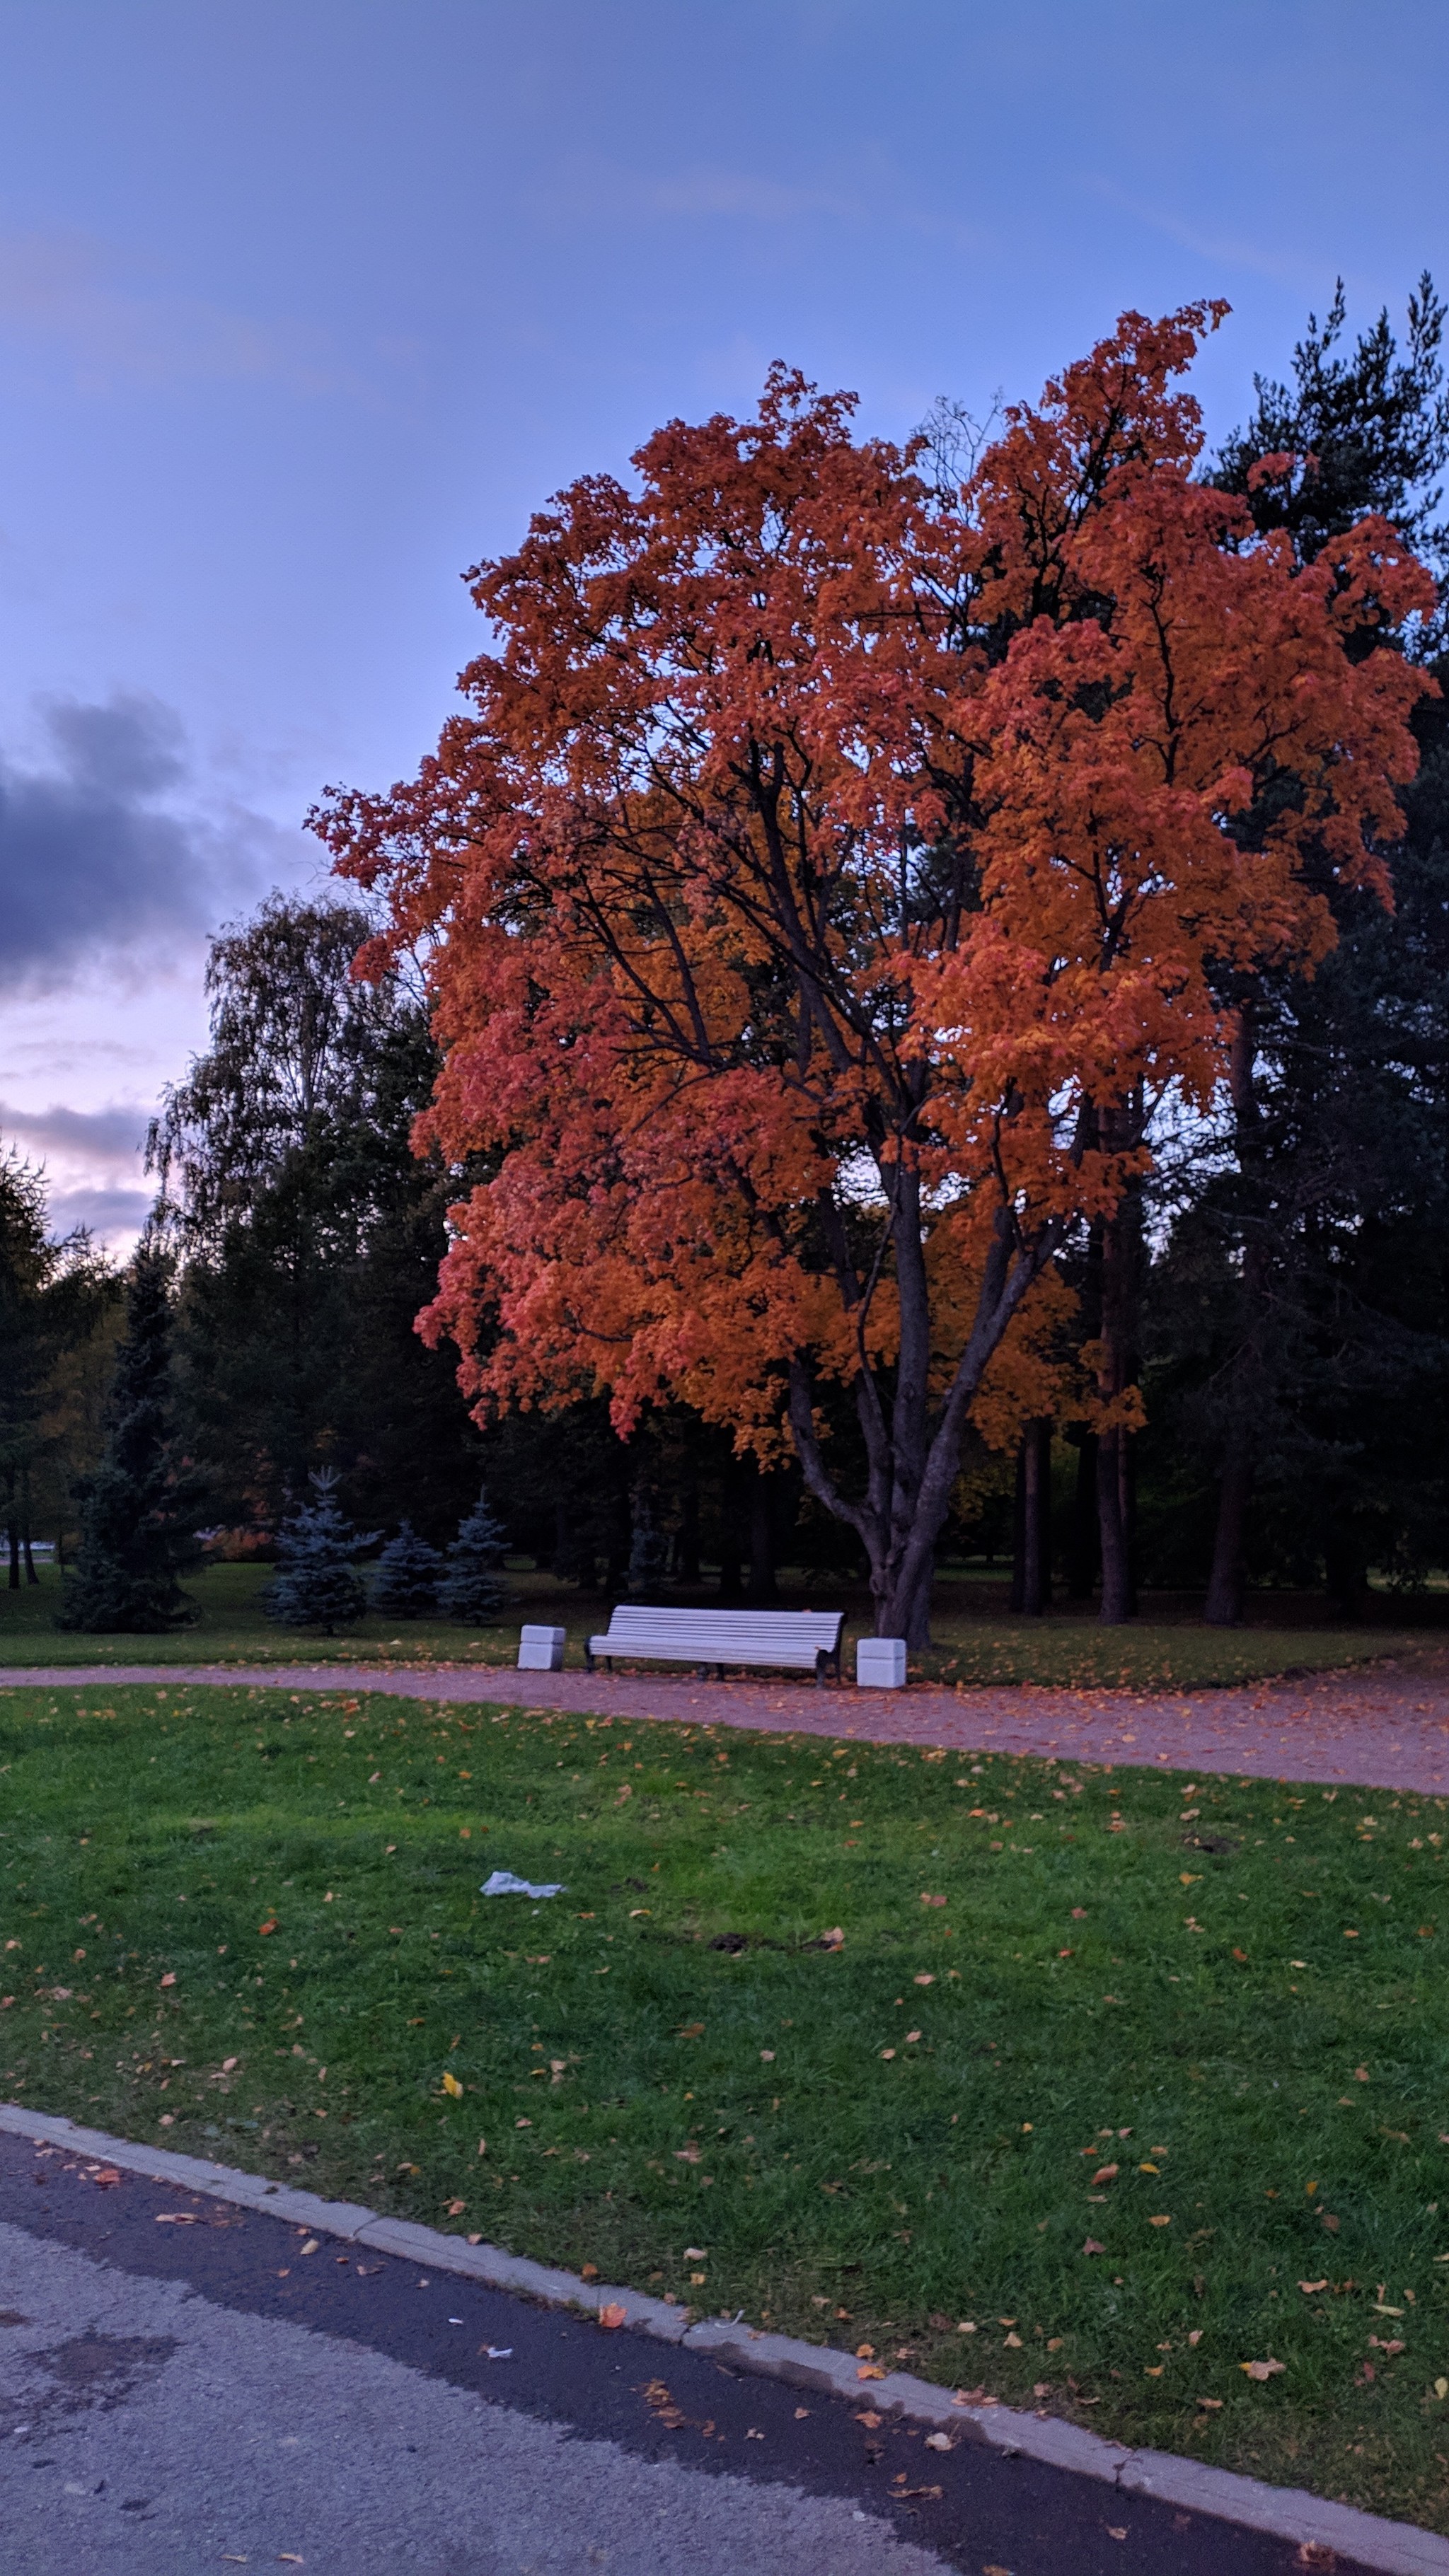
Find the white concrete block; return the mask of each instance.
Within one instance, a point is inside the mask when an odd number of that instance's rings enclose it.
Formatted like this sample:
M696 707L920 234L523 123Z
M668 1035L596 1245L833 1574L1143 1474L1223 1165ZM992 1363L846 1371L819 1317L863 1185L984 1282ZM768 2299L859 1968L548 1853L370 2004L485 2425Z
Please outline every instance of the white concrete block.
M870 1637L859 1639L856 1649L856 1680L859 1687L900 1688L906 1684L906 1640L898 1638Z
M521 1670L557 1671L563 1668L566 1633L565 1628L534 1624L526 1624L521 1627L517 1666Z

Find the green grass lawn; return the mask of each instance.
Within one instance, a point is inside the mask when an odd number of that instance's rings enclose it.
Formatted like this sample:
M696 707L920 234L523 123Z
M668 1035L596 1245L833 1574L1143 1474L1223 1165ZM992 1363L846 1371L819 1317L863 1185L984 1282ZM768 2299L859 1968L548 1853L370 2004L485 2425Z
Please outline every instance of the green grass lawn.
M221 1563L202 1569L189 1584L199 1615L185 1630L159 1635L87 1635L58 1630L53 1623L63 1590L57 1572L44 1566L38 1586L0 1592L0 1669L6 1664L391 1662L515 1662L521 1620L547 1620L569 1629L567 1664L583 1668L583 1639L607 1626L610 1602L525 1571L510 1576L515 1601L496 1626L480 1629L436 1620L400 1621L369 1615L344 1636L280 1629L265 1617L260 1597L274 1569L261 1563ZM1102 1629L1090 1614L1058 1612L1043 1620L1015 1619L971 1601L984 1587L946 1576L938 1586L933 1649L911 1661L914 1676L965 1686L1030 1683L1087 1688L1152 1689L1228 1685L1294 1671L1339 1668L1425 1647L1433 1637L1374 1624L1346 1629L1289 1625L1213 1631L1190 1619L1149 1616L1125 1628ZM865 1601L847 1600L844 1672L852 1677L854 1639L870 1624ZM805 1595L786 1588L783 1606L804 1606Z
M547 1712L182 1686L6 1693L0 1720L0 2091L41 2108L225 2159L660 2292L703 2312L729 2310L1092 2426L1449 2529L1449 2000L1443 1984L1445 1802L574 1718ZM553 1902L482 1899L478 1882L495 1866L568 1885Z

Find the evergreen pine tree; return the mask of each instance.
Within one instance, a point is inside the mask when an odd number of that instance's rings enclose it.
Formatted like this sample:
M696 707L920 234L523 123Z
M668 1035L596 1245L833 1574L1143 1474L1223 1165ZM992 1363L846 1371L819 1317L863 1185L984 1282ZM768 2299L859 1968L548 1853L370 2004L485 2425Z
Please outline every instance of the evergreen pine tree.
M371 1594L372 1608L389 1617L416 1618L436 1609L442 1562L441 1554L418 1535L405 1518L396 1537L385 1547L378 1561Z
M79 1550L67 1582L58 1626L92 1633L165 1631L187 1624L198 1615L177 1577L199 1557L195 1528L201 1502L201 1481L173 1458L170 1434L171 1388L171 1262L150 1232L137 1247L128 1278L126 1329L117 1353L108 1411L107 1437L101 1462L83 1487Z
M331 1636L338 1626L351 1626L364 1615L367 1605L367 1585L352 1563L357 1551L373 1543L377 1534L359 1535L345 1517L335 1499L336 1471L322 1470L309 1475L318 1501L301 1507L283 1523L278 1535L279 1573L263 1594L265 1614L281 1625L319 1628Z
M456 1538L449 1548L437 1595L439 1608L445 1616L471 1625L495 1621L509 1597L500 1567L506 1535L489 1509L485 1487L474 1509L462 1522Z

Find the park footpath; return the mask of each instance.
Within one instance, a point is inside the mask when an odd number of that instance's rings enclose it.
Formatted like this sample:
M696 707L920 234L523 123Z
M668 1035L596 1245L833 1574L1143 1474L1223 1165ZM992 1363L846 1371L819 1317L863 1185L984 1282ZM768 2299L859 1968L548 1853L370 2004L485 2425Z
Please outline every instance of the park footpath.
M1166 2455L1131 2452L1048 2416L980 2405L896 2371L862 2392L850 2357L719 2320L700 2324L640 2293L549 2271L507 2253L153 2147L134 2146L16 2104L0 2104L0 2269L26 2304L1 2310L0 2428L0 2501L14 2550L5 2576L51 2576L80 2563L146 2576L162 2562L288 2563L339 2576L385 2576L402 2548L424 2576L490 2576L515 2563L548 2576L588 2564L626 2576L786 2576L813 2562L839 2576L1064 2575L1274 2576L1293 2569L1449 2576L1449 2541L1403 2524ZM1449 1651L1433 1646L1374 1666L1216 1690L1131 1692L913 1686L900 1692L454 1665L123 1665L9 1668L0 1687L222 1686L489 1702L614 1718L798 1733L1114 1767L1165 1768L1449 1795Z
M3 1668L0 1687L223 1686L352 1693L379 1692L434 1702L490 1702L624 1719L797 1733L1113 1766L1161 1767L1449 1795L1449 1648L1436 1644L1374 1664L1213 1689L1143 1691L913 1685L898 1691L803 1683L721 1682L639 1672L519 1672L510 1666L432 1663L36 1666Z

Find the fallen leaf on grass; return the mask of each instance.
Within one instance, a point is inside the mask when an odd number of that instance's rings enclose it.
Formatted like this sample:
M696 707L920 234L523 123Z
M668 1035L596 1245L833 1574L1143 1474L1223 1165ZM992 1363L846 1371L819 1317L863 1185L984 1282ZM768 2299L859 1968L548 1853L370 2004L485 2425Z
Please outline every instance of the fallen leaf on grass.
M1164 2227L1172 2223L1171 2214L1149 2216L1148 2223L1155 2227Z
M1105 2251L1104 2245L1088 2236L1084 2243L1082 2250L1084 2255L1098 2255Z
M692 2039L703 2035L705 2027L704 2022L694 2022L680 2027L675 2034L678 2038L687 2039Z
M445 2070L442 2077L442 2090L452 2099L462 2099L464 2087L458 2078L449 2070Z
M159 1981L162 1988L174 1987L177 1981L176 1972L166 1972Z
M1196 2402L1200 2408L1212 2411L1221 2411L1224 2401L1212 2397L1200 2396Z
M273 1915L258 1926L258 1932L260 1936L265 1937L275 1933L279 1928L278 1920Z
M1298 2284L1301 2292L1310 2296L1319 2294L1328 2287L1328 2281L1326 2277L1316 2281L1300 2280Z
M1271 2357L1263 2360L1254 2359L1239 2364L1240 2369L1254 2382L1265 2382L1274 2375L1285 2371L1286 2365Z
M946 1905L947 1900L944 1894L934 1894L923 1892L919 1901L925 1906L940 1908Z
M1092 2177L1094 2187L1099 2186L1114 2179L1118 2176L1121 2167L1116 2163L1111 2163L1101 2167Z

